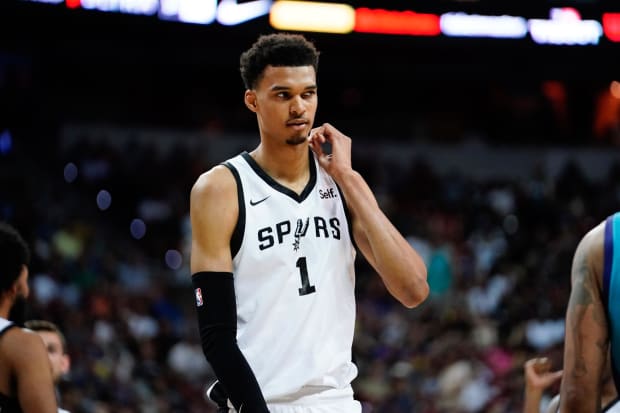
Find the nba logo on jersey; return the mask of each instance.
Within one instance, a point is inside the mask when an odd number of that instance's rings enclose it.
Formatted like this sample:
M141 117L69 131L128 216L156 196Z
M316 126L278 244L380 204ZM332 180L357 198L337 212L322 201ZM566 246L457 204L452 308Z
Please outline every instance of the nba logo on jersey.
M202 306L204 304L201 290L200 288L196 288L195 290L195 294L196 304L198 307Z

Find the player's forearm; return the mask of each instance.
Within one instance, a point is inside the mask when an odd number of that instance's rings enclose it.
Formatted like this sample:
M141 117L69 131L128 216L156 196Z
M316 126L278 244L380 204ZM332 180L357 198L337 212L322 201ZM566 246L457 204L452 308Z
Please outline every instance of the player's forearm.
M540 413L540 405L542 397L542 391L539 389L531 389L526 386L524 398L523 413Z
M393 225L381 210L372 192L360 174L352 170L342 175L337 181L344 195L348 206L363 229L374 259L375 268L392 294L406 306L413 307L421 303L428 296L428 289L426 267L421 258Z
M233 275L226 272L199 272L192 275L192 282L195 292L199 331L204 354L216 375L223 385L231 401L237 410L249 413L269 413L262 393L256 378L249 364L240 350L236 340L236 327L237 319Z
M213 340L214 344L209 350L205 349L205 355L218 379L222 383L228 394L229 398L238 411L242 408L242 412L255 413L268 413L267 407L261 391L254 375L250 367L234 339L223 334L219 339L217 338Z

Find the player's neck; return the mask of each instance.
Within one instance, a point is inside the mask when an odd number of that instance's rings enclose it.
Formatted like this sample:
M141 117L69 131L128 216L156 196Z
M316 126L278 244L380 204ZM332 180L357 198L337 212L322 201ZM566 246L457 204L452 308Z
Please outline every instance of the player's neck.
M308 144L282 146L277 148L266 146L263 142L254 150L250 154L261 168L276 181L287 187L297 192L299 187L303 189L309 178L309 167Z
M9 300L7 299L4 299L0 300L0 318L8 319L8 317L10 313L11 308L11 304Z

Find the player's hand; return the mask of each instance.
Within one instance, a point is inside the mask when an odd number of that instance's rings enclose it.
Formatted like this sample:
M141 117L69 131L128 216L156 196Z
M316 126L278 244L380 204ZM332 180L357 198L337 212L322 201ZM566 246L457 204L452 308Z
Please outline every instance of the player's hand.
M226 391L223 386L218 380L207 387L205 391L205 398L213 402L217 405L217 413L229 413L228 402L228 397Z
M351 161L351 139L327 122L322 125L311 130L309 137L309 143L311 148L317 156L319 163L324 170L337 181L341 175L352 170ZM325 153L322 146L325 142L331 145L331 154Z
M534 358L527 361L524 366L526 389L529 391L533 391L542 392L562 377L562 370L551 372L551 362L548 358L544 357L542 358Z

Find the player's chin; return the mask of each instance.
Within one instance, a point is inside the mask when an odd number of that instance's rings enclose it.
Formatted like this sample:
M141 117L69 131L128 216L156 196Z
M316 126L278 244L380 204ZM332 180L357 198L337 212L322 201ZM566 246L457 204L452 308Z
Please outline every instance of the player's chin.
M302 134L298 134L287 139L286 142L288 145L295 146L307 143L308 139L307 135Z

